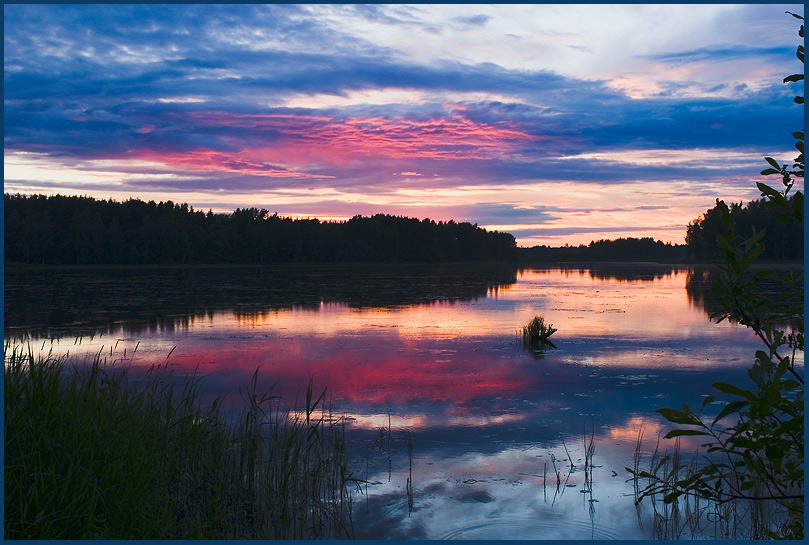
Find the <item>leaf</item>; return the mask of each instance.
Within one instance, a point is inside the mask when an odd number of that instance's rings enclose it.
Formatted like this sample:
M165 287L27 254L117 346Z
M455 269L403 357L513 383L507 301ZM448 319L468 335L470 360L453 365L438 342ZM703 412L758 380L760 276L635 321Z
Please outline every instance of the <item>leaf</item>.
M785 357L780 360L776 369L774 376L774 380L777 381L786 373L790 366L790 357Z
M786 379L781 382L781 386L782 390L787 391L795 390L801 386L801 383L796 380L790 379Z
M777 169L780 173L781 167L777 161L770 157L765 157L765 160L776 169Z
M800 81L804 79L804 75L802 74L794 74L784 78L783 81L784 83Z
M757 350L755 353L755 358L757 361L765 363L770 362L770 357L768 353L762 350Z
M762 170L760 174L767 176L765 175L779 174L780 172L779 170L773 169L772 168L768 169Z
M717 415L714 419L712 425L714 425L723 418L732 413L737 412L741 409L748 405L749 401L735 400L727 404Z
M719 248L728 251L732 252L732 249L725 236L719 235L717 235L716 243Z
M677 500L677 499L682 493L678 491L675 491L665 495L663 499L664 503L668 504L672 503Z
M738 448L755 450L758 446L756 442L741 436L737 436L733 438L733 445ZM735 465L740 466L748 465L745 461L740 461ZM748 456L744 459L747 460Z
M759 409L763 415L769 412L771 407L775 403L778 398L778 392L773 390L768 389L763 392L759 397Z
M764 244L760 244L752 250L749 254L745 256L742 265L742 269L747 269L759 256L764 250ZM764 230L760 233L763 234Z
M758 188L761 192L763 196L779 197L782 196L780 192L776 190L761 182L757 182L756 184ZM780 173L780 169L778 171L774 173Z
M723 393L740 396L747 399L751 401L755 401L756 396L751 392L730 384L721 382L715 382L712 386L716 389Z
M703 400L699 411L701 413L708 404L709 404L716 400L715 396L711 395L707 395Z
M676 424L700 425L701 423L698 418L694 415L675 410L675 409L662 408L655 410L669 421Z
M696 430L684 430L676 429L668 432L665 436L666 439L669 439L680 436L711 435L707 432Z
M671 457L670 455L665 455L667 456L662 457L653 471L656 473L660 470L660 468L666 464Z

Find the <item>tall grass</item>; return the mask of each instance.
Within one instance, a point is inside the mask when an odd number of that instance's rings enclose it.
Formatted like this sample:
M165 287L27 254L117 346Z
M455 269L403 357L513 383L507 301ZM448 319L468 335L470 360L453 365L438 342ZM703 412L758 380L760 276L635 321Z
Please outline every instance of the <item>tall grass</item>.
M51 356L34 356L31 350L4 347L4 391L5 482L4 535L5 539L257 539L306 539L351 537L351 504L344 428L324 407L324 395L315 398L310 383L304 412L282 410L278 396L256 393L257 371L245 393L249 406L237 417L223 417L218 401L204 407L198 403L199 378L190 378L180 385L161 378L159 371L137 381L129 378L126 370L101 365L98 356L91 365L77 366Z
M555 348L555 346L550 340L550 336L557 331L551 324L547 324L542 316L536 316L526 324L522 330L523 346L528 349L536 352L540 352L546 348Z
M642 495L641 480L645 480L648 486L652 484L656 492L651 495L652 517L651 537L655 539L672 540L701 538L739 540L766 539L768 530L777 531L788 519L779 510L777 502L719 502L692 494L684 495L670 502L665 501L666 492L674 487L674 483L694 472L697 461L696 454L689 460L684 460L681 452L680 437L676 438L672 451L661 452L659 436L654 450L648 458L648 470L643 470L641 466L645 457L642 449L643 431L641 426L635 448L633 468L626 468L632 475L635 493L635 504L639 508ZM763 495L763 485L756 485L753 490L754 494Z

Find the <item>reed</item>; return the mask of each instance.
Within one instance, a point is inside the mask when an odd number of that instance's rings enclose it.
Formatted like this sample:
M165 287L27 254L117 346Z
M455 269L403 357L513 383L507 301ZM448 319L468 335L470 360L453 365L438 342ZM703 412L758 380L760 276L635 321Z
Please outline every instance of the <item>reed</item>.
M414 505L412 472L413 460L413 443L409 431L408 434L408 451L409 471L406 483L406 488L408 508L408 518L412 513Z
M540 316L536 316L523 327L523 346L532 350L540 351L548 347L555 348L555 346L549 339L551 335L557 331L551 324L546 324L544 318Z
M593 482L593 471L594 467L593 462L596 451L595 440L595 428L594 426L588 442L586 434L586 428L583 437L583 445L585 454L584 463L584 475L585 473L584 491L590 494L592 500Z
M720 502L694 494L685 494L671 501L666 501L666 496L676 487L676 483L695 472L698 460L696 453L689 459L683 460L679 436L670 451L660 451L660 436L648 460L648 470L641 469L645 458L642 449L643 425L639 432L634 455L634 467L625 469L632 475L639 520L641 520L640 505L643 498L648 496L652 511L652 538L671 540L703 538L713 539L754 540L768 538L768 531L778 530L779 526L789 521L775 502ZM757 483L752 490L751 496L761 495L765 492L763 484ZM642 487L640 480L646 480L646 486Z
M324 406L324 395L314 396L310 382L304 412L284 410L279 396L257 392L257 371L244 394L249 405L237 418L222 415L219 402L203 407L198 403L199 379L193 376L180 385L162 378L159 369L140 380L129 379L126 368L104 366L97 355L92 364L79 366L49 355L35 357L31 351L5 346L4 390L5 484L4 538L11 539L300 539L351 537L351 499L346 486L352 478L347 468L348 457L343 426Z

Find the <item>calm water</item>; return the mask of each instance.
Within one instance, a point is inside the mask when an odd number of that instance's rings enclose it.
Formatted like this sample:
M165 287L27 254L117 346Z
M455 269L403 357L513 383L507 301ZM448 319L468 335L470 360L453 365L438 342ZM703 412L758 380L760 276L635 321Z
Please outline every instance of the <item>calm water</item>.
M628 472L641 426L648 456L665 426L653 409L698 404L716 379L742 383L758 342L747 328L710 322L709 274L703 268L642 265L526 268L466 265L429 267L184 269L5 273L5 339L30 339L33 347L87 359L98 353L143 370L155 362L167 361L176 374L200 372L206 399L224 395L227 404L238 407L239 392L259 366L259 381L294 402L312 378L316 389L326 388L334 412L346 417L355 475L370 482L354 495L354 528L356 538L429 539L646 539L652 535L651 509L635 509ZM542 315L559 330L552 338L557 348L538 357L523 349L516 332L535 315ZM584 440L593 434L596 446L592 486L584 486Z

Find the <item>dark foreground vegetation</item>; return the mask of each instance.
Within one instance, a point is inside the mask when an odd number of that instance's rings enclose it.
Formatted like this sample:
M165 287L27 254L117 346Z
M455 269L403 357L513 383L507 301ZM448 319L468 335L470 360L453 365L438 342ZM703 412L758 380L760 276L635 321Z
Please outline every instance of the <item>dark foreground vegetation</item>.
M305 410L297 413L281 409L277 397L256 392L256 374L246 394L247 407L239 418L223 416L217 403L205 408L198 403L198 379L188 379L180 391L156 369L145 380L129 380L126 370L95 363L77 368L62 359L35 357L28 351L6 347L4 381L4 539L306 539L351 537L348 460L343 429L323 407L323 395L315 399L309 388Z
M204 213L185 204L145 202L134 198L123 202L76 196L5 195L5 262L46 265L159 264L262 264L304 262L403 262L496 261L516 258L516 241L510 233L492 232L468 223L442 222L378 214L370 217L356 216L345 222L322 222L316 219L291 219L258 208L238 209L231 214Z
M633 468L627 468L634 478L636 502L650 501L655 512L655 535L668 539L679 538L685 531L693 531L694 521L713 510L710 517L726 527L728 538L767 538L804 539L805 498L804 477L804 274L777 275L772 269L756 267L757 261L764 256L784 258L797 239L802 250L804 223L804 193L795 189L795 183L804 179L804 131L792 132L798 156L784 164L770 157L764 157L769 166L760 174L780 178L782 186L773 187L762 182L756 184L764 200L744 207L717 200L716 206L702 220L688 227L691 240L704 242L706 254L716 255L719 274L712 291L721 308L711 317L718 321L728 320L748 327L763 343L751 357L746 381L736 384L715 381L711 395L704 395L697 411L683 403L680 408L661 408L656 411L676 427L664 436L677 441L673 453L658 453L656 448L648 470L640 470L638 455ZM679 441L683 437L697 439L700 448L692 456L680 456ZM770 248L771 217L785 226L777 235L775 248ZM701 238L712 221L718 230L713 247ZM801 23L796 57L804 63L804 27ZM803 82L804 73L784 77L783 83ZM794 103L804 105L804 95L794 96ZM715 401L721 408L717 414L712 414ZM642 433L638 440L638 453L641 448ZM802 21L804 17L786 12Z

